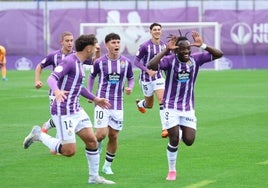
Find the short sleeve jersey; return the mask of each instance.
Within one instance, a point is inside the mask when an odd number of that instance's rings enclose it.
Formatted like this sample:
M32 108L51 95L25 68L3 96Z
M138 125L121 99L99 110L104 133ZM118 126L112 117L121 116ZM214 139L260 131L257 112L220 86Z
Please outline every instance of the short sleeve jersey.
M107 55L105 55L97 59L94 63L94 70L90 77L94 79L97 75L98 77L98 86L96 95L99 97L108 99L111 104L112 105L110 109L118 110L122 110L123 108L123 98L124 86L126 82L126 80L130 79L134 79L134 73L133 75L132 65L130 61L127 57L121 55L118 59L114 60L113 59L109 59Z
M212 55L207 52L202 53L197 53L192 55L187 63L180 61L175 54L163 57L160 63L160 69L164 70L166 74L166 79L164 95L163 100L164 104L164 108L171 109L175 109L181 111L194 111L194 89L197 76L199 71L199 67L205 63L212 61Z
M51 66L53 67L53 71L55 67L59 64L60 64L63 59L67 56L74 53L76 51L72 51L72 52L68 54L64 54L63 55L62 50L59 50L52 52L45 57L41 62L40 64L42 69L46 67Z
M65 95L67 95L67 99L64 102L58 103L55 99L52 105L51 112L52 115L67 115L72 114L80 110L80 105L79 98L82 87L84 87L83 84L85 76L85 73L83 67L83 63L79 61L79 60L75 54L70 54L72 55L67 56L54 70L51 74L52 75L58 80L58 86L60 90L64 90L69 92Z
M68 54L64 54L63 55L62 50L57 50L53 52L52 52L45 57L41 62L40 65L42 69L49 66L52 66L52 70L54 70L56 66L60 64L65 57L69 55L74 53L76 51L72 51L72 52ZM49 95L53 95L52 91L50 89L49 91Z
M136 58L146 67L149 62L154 56L162 51L166 48L166 44L162 41L160 41L160 44L155 44L150 40L147 41L141 45L136 55ZM149 82L158 79L162 77L162 75L161 71L157 71L159 72L153 77L149 76L145 71L141 70L139 79L142 81Z

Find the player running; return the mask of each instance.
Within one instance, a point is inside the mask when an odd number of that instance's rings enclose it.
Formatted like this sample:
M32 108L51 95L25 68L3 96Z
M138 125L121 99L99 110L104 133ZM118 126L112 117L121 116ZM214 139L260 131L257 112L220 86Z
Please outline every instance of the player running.
M50 149L57 153L59 153L63 156L72 157L76 152L76 134L82 139L85 145L85 152L88 164L89 175L88 184L114 184L115 182L105 179L99 175L99 168L100 156L98 150L96 137L95 137L91 122L89 117L81 106L79 101L80 95L92 101L97 105L105 109L111 106L109 102L104 98L97 97L91 93L84 87L83 83L85 75L83 64L87 59L91 59L96 52L97 40L95 35L81 35L75 42L76 52L66 57L54 70L48 78L47 82L50 88L53 92L55 96L51 109L51 116L56 127L57 131L57 138L49 136L49 135L41 131L41 127L35 125L32 130L26 138L23 143L24 148L27 149L33 142L40 141Z
M167 48L153 58L148 64L148 68L156 70L159 69L164 70L166 74L166 86L163 99L164 111L164 118L165 120L164 125L168 132L169 138L169 142L167 146L167 156L169 171L166 180L176 180L176 163L178 151L179 139L181 137L183 142L188 146L190 146L194 143L196 131L196 119L194 107L194 88L200 66L206 63L219 58L223 56L223 52L220 50L206 45L196 31L192 32L193 41L192 45L186 36L172 36ZM191 46L199 47L206 51L201 53L191 54ZM167 56L165 56L170 50L174 50L174 54ZM180 135L180 128L182 131L182 135Z
M164 139L168 136L168 132L163 125L163 104L162 100L165 86L165 81L161 71L159 70L152 70L147 67L148 62L157 54L164 50L166 47L166 43L161 40L162 30L162 26L158 23L152 23L150 26L151 39L143 43L140 47L138 51L134 60L134 64L141 70L140 74L139 79L144 97L145 98L141 100L137 98L136 103L138 109L141 113L145 113L147 108L152 108L154 103L154 93L156 96L159 104L160 114L160 118L162 126L162 131L161 135Z
M127 95L130 95L134 86L134 75L132 69L132 65L130 60L124 56L120 54L120 49L121 43L119 35L115 33L111 33L105 36L105 43L108 53L104 55L95 61L94 66L94 71L89 77L89 90L92 91L95 79L98 75L98 81L97 96L107 98L111 104L111 109L102 109L98 106L95 107L94 114L94 126L96 130L95 136L96 135L99 145L99 149L101 149L102 140L108 135L107 151L106 152L105 162L102 168L102 172L106 174L114 174L111 167L112 163L115 158L118 145L118 137L119 131L123 130L123 104L124 96L123 98L124 90ZM128 82L126 87L124 88L126 82Z
M40 89L43 85L42 81L41 80L41 75L44 68L51 66L53 71L60 63L61 63L64 58L71 54L75 52L73 49L74 41L73 33L66 31L61 34L61 38L60 42L62 47L58 50L54 51L50 53L39 63L38 64L35 69L35 87L36 89ZM55 125L51 118L43 124L42 129L43 132L47 133L49 129L50 129L56 126ZM50 106L51 106L55 98L54 94L50 89L49 92L49 96Z

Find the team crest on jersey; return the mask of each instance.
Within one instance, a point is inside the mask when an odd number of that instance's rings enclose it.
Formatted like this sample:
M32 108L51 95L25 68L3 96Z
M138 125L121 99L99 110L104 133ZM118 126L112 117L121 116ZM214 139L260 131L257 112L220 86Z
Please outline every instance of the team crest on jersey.
M177 78L178 82L184 83L187 82L190 78L190 72L184 70L182 71L181 71L178 73Z
M119 74L115 72L112 73L108 75L108 79L107 79L110 84L115 84L119 83L120 79L120 74Z
M189 67L193 65L194 64L190 61L192 60L190 60L186 62L186 65Z
M62 66L57 66L54 71L59 73L62 72L63 68Z
M123 68L126 66L126 62L125 61L121 61L120 63L120 67Z

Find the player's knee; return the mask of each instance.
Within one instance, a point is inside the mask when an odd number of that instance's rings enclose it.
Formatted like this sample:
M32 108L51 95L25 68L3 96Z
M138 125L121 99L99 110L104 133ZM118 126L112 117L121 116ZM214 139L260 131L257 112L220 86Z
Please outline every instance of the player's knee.
M169 141L170 145L174 146L174 147L178 145L178 140L179 140L177 135L171 136L173 135L169 135Z
M194 138L189 138L185 137L187 138L183 137L182 139L185 144L185 145L190 146L194 143Z
M67 148L67 150L66 148L64 152L65 156L70 157L74 156L76 152L76 149L74 148Z
M76 152L74 151L68 150L70 151L66 151L63 153L61 153L65 156L70 157L74 156Z
M88 141L84 141L86 148L93 149L97 148L98 146L98 142L101 142L103 140L97 140L99 141L93 140L86 140Z
M96 134L97 140L99 142L105 139L106 135L107 134L98 134L97 136Z
M60 153L65 156L70 157L74 156L76 152L76 151L75 147L62 147Z

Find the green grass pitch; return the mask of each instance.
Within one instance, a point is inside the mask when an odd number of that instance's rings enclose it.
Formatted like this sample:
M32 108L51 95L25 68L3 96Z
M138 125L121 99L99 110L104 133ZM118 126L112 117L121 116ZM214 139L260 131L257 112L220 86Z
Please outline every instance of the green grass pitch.
M198 121L197 137L193 146L188 147L183 144L180 145L177 163L178 176L176 181L170 182L165 180L167 172L166 147L168 140L160 137L161 132L158 107L157 102L152 110L147 110L145 115L137 111L134 99L143 97L137 79L138 72L135 72L136 82L132 95L125 96L124 129L119 135L119 146L113 165L114 176L101 175L117 182L111 187L126 188L161 188L165 187L174 188L252 188L268 187L268 70L230 70L228 71L200 71L195 90L196 108L196 113ZM110 185L87 185L88 173L87 164L84 151L84 147L81 140L77 139L77 152L75 156L70 158L51 155L46 147L40 143L36 143L26 150L21 146L24 139L34 125L41 124L49 118L48 93L46 79L51 71L44 71L42 77L45 86L39 90L34 89L34 71L8 71L9 82L0 81L0 103L1 107L0 120L0 187L6 188L13 187L37 188L58 187L72 188L95 187L106 187ZM93 105L87 103L86 99L81 98L81 102L92 120L93 112ZM101 167L104 161L104 152L101 153ZM48 134L55 135L55 130L51 130Z

